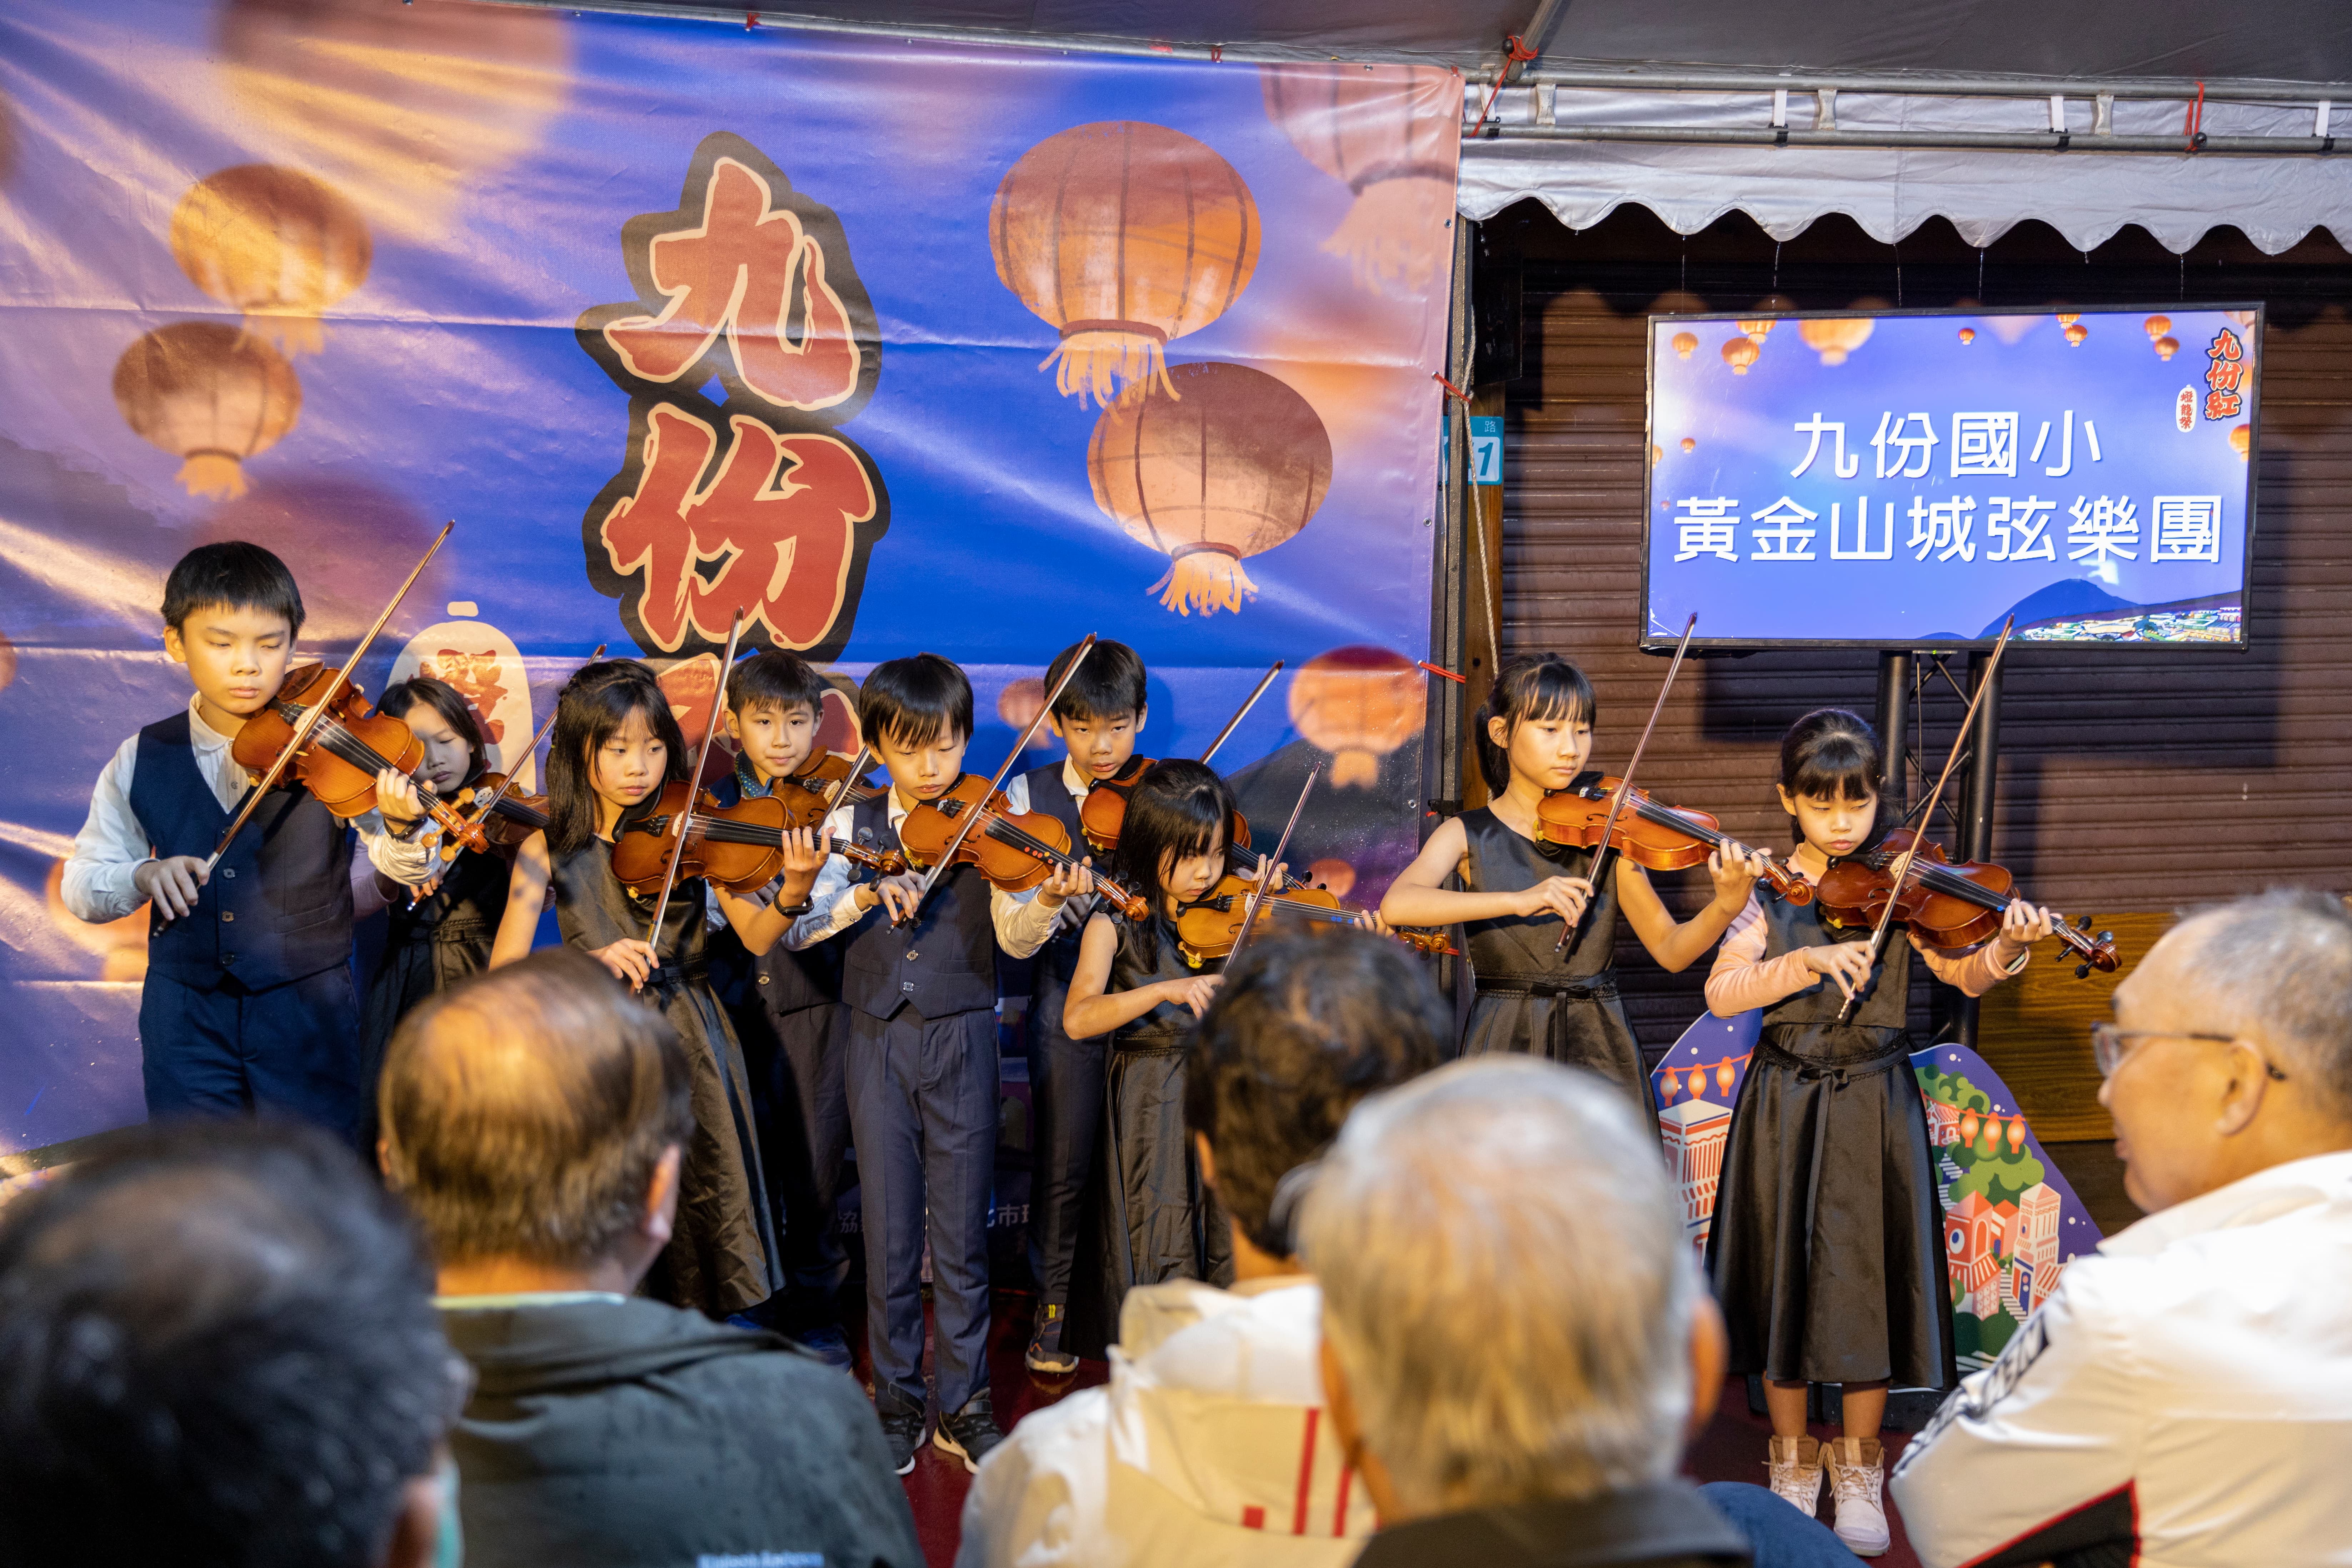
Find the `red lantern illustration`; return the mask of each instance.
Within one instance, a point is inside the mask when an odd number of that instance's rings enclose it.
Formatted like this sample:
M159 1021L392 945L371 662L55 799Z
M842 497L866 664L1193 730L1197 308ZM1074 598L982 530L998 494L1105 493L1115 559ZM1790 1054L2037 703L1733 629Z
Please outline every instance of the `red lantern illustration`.
M1675 334L1670 343L1679 359L1690 360L1698 343L1697 336L1690 331L1685 331Z
M1165 607L1181 614L1236 611L1257 590L1241 565L1243 559L1273 548L1298 532L1312 519L1330 484L1332 447L1315 409L1294 390L1271 375L1246 367L1214 363L1181 365L1166 374L1172 397L1150 396L1139 388L1105 409L1097 422L1088 448L1088 473L1097 504L1139 542L1171 555L1171 571L1153 585Z
M1842 364L1871 337L1875 324L1870 319L1848 317L1803 321L1800 324L1800 335L1804 342L1817 351L1822 365L1832 366Z
M327 184L295 169L250 163L220 171L191 187L173 212L171 247L184 272L205 293L245 312L246 330L267 339L283 353L317 353L322 347L319 316L364 281L372 258L372 240L358 207Z
M2019 1116L2009 1123L2006 1140L2010 1151L2012 1156L2021 1151L2027 1133L2022 1117Z
M1740 334L1727 341L1720 351L1721 356L1736 375L1745 375L1760 354L1758 340Z
M1958 329L1958 340L1964 347L1972 344L1976 335L1973 328L1964 326Z
M184 459L176 479L192 495L226 498L241 496L247 488L241 463L278 442L296 424L302 398L299 381L284 359L261 341L215 322L178 322L150 332L128 348L114 370L112 391L119 408L131 428L157 447Z
M1660 1080L1660 1097L1662 1103L1671 1103L1680 1090L1680 1082L1677 1073L1671 1069L1665 1069Z
M1308 868L1307 879L1311 885L1330 892L1336 897L1344 898L1352 890L1357 879L1357 873L1352 864L1345 859L1333 858L1315 860Z
M1977 1113L1972 1109L1963 1112L1958 1127L1960 1142L1964 1145L1973 1145L1976 1142L1980 1124Z
M1288 709L1293 724L1310 744L1335 756L1329 778L1332 787L1370 787L1377 782L1381 759L1422 731L1426 721L1426 678L1415 661L1388 649L1355 645L1319 655L1303 666L1289 686Z
M1261 79L1266 112L1309 163L1349 186L1357 197L1348 215L1321 248L1349 259L1357 287L1377 293L1418 295L1428 289L1451 242L1445 225L1454 214L1462 88L1454 72L1424 67L1409 68L1401 83L1395 72L1373 73L1344 62L1262 66ZM1400 95L1410 102L1409 112L1398 113Z
M2232 450L2243 460L2250 459L2251 441L2250 426L2243 424L2231 427L2228 438Z
M2147 318L2143 324L2145 331L2151 341L2162 338L2170 332L2172 323L2168 316L2158 314Z
M1003 177L992 205L990 234L1000 279L1032 311L1060 332L1062 342L1040 366L1057 363L1058 390L1107 405L1126 386L1154 380L1166 388L1165 343L1214 321L1248 285L1257 257L1262 230L1255 201L1238 173L1208 145L1166 127L1135 121L1076 126L1031 147Z
M1716 1075L1719 1091L1727 1097L1730 1092L1735 1078L1734 1064L1728 1058L1718 1063Z
M0 689L5 689L13 683L17 674L18 659L14 645L4 634L0 634Z
M2179 350L2179 344L2176 337L2166 335L2154 340L2154 347L2161 361L2168 362Z

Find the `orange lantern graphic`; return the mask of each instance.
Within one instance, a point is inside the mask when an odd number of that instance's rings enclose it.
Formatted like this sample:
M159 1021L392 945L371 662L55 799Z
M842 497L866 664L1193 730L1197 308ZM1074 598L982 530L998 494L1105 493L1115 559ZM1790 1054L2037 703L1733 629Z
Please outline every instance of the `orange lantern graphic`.
M2176 337L2166 335L2156 340L2153 345L2161 361L2168 361L2179 350L2179 344Z
M1963 1112L1958 1126L1959 1138L1962 1145L1971 1145L1975 1143L1979 1128L1979 1121L1976 1112L1972 1109Z
M184 460L176 479L192 495L230 499L246 493L243 461L272 446L292 428L300 412L299 382L286 361L265 342L220 323L180 321L148 333L127 349L114 370L112 391L121 414L134 431L155 446Z
M1736 375L1745 375L1759 357L1760 352L1757 341L1744 335L1731 337L1724 344L1720 352L1722 357Z
M1375 293L1417 295L1428 289L1450 242L1445 225L1454 214L1461 89L1454 72L1424 67L1408 68L1401 84L1394 73L1373 74L1349 63L1328 62L1261 67L1265 111L1307 163L1349 186L1356 199L1349 213L1320 248L1349 259L1356 287ZM1408 113L1398 113L1401 92L1412 106Z
M2168 316L2158 314L2147 318L2143 324L2147 336L2153 341L2163 337L2169 333L2172 325Z
M2240 424L2230 430L2228 438L2232 450L2243 460L2250 459L2251 431L2249 426Z
M1817 352L1823 366L1841 365L1872 336L1875 323L1868 318L1849 317L1804 321L1800 323L1800 334L1806 344Z
M220 171L191 187L173 212L171 247L184 272L205 293L245 312L246 331L264 337L282 353L318 353L322 345L319 317L364 281L372 259L372 240L358 207L330 186L295 169L250 163Z
M996 707L1000 719L1017 733L1026 727L1037 715L1044 705L1045 690L1043 679L1035 677L1024 677L1009 683L999 695ZM1055 738L1046 726L1041 724L1029 741L1029 750L1050 748Z
M1685 361L1691 358L1698 343L1698 340L1695 333L1685 331L1675 333L1670 342L1678 358Z
M1660 1079L1660 1097L1662 1103L1670 1103L1680 1091L1681 1084L1677 1073L1672 1069L1666 1069Z
M1061 342L1038 368L1055 363L1058 390L1107 405L1126 386L1154 381L1171 391L1164 344L1218 319L1247 285L1257 261L1261 227L1255 200L1236 170L1205 143L1166 127L1134 121L1078 125L1034 145L1006 173L992 205L990 235L1000 279L1034 313L1061 333Z
M1695 438L1685 437L1680 443L1680 449L1686 454L1695 450L1696 445Z
M1772 319L1759 318L1749 320L1742 320L1735 322L1738 331L1751 339L1760 346L1769 335L1774 324Z
M18 658L13 643L4 633L0 633L0 689L5 689L14 682L18 670Z
M1357 873L1352 864L1344 858L1322 858L1312 862L1308 868L1307 880L1315 887L1327 890L1336 897L1344 898L1351 891L1357 880Z
M1372 787L1378 781L1380 761L1422 731L1426 719L1425 675L1411 658L1385 648L1358 645L1332 650L1309 660L1294 678L1289 689L1288 709L1292 723L1311 745L1334 756L1329 781L1334 787Z
M151 912L144 903L119 920L94 924L82 921L66 908L61 893L64 861L54 861L47 878L45 902L52 926L78 946L100 959L100 981L116 984L136 984L144 980L149 963L148 940Z
M2070 346L2078 347L2086 340L2088 333L2087 328L2077 322L2070 322L2064 328L2064 336Z
M1716 1076L1719 1092L1728 1096L1735 1078L1735 1069L1732 1062L1728 1058L1717 1064Z
M2054 315L2055 320L2062 327L2076 324L2079 321L2079 313L2070 312L2059 312Z
M1958 329L1958 335L1959 342L1964 346L1971 345L1976 336L1974 329L1968 327Z
M1171 397L1156 397L1139 387L1103 410L1089 442L1087 466L1095 500L1139 542L1171 555L1171 569L1153 587L1164 607L1181 614L1236 611L1257 590L1240 563L1291 538L1310 521L1329 487L1332 465L1329 437L1311 405L1287 384L1262 372L1228 363L1183 364L1166 374Z
M2026 1130L2021 1115L2010 1122L2005 1140L2012 1155L2021 1151L2026 1135Z
M1654 444L1650 447L1651 463L1654 466L1664 456L1663 448Z

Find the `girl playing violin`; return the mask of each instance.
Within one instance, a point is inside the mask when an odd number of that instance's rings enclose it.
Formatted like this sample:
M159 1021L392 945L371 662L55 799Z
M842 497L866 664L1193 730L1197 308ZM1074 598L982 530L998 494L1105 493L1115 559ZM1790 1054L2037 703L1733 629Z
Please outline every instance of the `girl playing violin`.
M562 935L660 1007L679 1036L690 1061L696 1131L683 1160L675 1233L656 1271L662 1299L723 1318L761 1303L782 1284L777 1239L755 1142L747 1073L738 1038L708 979L707 935L716 909L754 956L772 949L806 898L825 858L813 829L785 835L783 887L767 906L692 879L680 879L671 893L656 945L646 939L656 900L634 893L613 873L612 847L617 834L629 831L669 781L685 777L693 761L668 701L649 668L633 659L593 662L574 674L562 693L548 756L549 826L545 834Z
M1959 952L1888 943L1895 962L1872 963L1866 933L1831 933L1815 904L1797 905L1759 887L1733 923L1705 986L1708 1008L1720 1017L1762 1007L1764 1027L1739 1092L1708 1242L1707 1267L1729 1329L1731 1372L1763 1376L1772 1426L1769 1466L1771 1488L1811 1517L1817 1510L1826 1458L1838 1500L1836 1534L1865 1556L1886 1550L1878 1435L1890 1380L1922 1388L1953 1386L1951 1307L1930 1145L1906 1032L1912 949L1937 977L1975 996L2021 970L2053 921L2048 910L2012 902L1994 941ZM1794 871L1816 882L1833 860L1877 842L1883 752L1870 726L1852 712L1825 709L1801 718L1782 740L1778 798L1795 823ZM1826 1450L1805 1434L1809 1383L1842 1384L1843 1435ZM1861 998L1850 1022L1837 1022L1848 998Z
M1613 855L1608 886L1596 900L1590 878L1595 851L1545 844L1538 837L1539 809L1546 795L1599 778L1584 772L1597 708L1591 686L1578 668L1555 653L1507 658L1473 726L1479 766L1492 795L1490 804L1442 823L1381 900L1381 916L1399 926L1463 924L1477 993L1463 1044L1465 1054L1499 1050L1530 1051L1600 1071L1647 1107L1645 1070L1617 994L1612 956L1620 911L1654 958L1670 973L1690 966L1729 928L1764 868L1765 857L1729 846L1707 858L1715 899L1689 921L1675 921L1640 866ZM1559 947L1563 921L1580 922L1564 952Z

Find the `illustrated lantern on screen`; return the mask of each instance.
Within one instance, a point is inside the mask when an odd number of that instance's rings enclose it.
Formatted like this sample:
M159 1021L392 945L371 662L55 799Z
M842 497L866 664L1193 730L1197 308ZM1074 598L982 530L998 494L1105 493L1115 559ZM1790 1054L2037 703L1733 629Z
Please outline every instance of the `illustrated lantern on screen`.
M1721 348L1721 355L1736 375L1744 375L1759 357L1760 352L1756 340L1742 335L1729 338Z
M1695 333L1685 331L1675 333L1671 342L1671 345L1679 359L1689 361L1699 342Z
M1016 734L1027 727L1044 707L1045 689L1042 678L1025 677L1012 681L1000 692L996 705L998 716ZM1041 724L1030 740L1028 749L1045 749L1053 744L1055 736L1046 726Z
M2076 324L2079 321L2079 313L2072 312L2058 312L2053 315L2055 320L2062 327Z
M1663 448L1654 443L1649 448L1651 463L1654 466L1664 456Z
M2243 461L2250 458L2251 427L2242 424L2231 428L2228 439L2232 449Z
M1771 319L1759 318L1749 320L1742 320L1736 322L1737 329L1760 346L1769 335L1774 324Z
M2078 322L2070 322L2064 328L2064 336L2070 346L2080 347L2088 336L2088 329Z
M220 171L191 187L173 212L170 244L183 271L205 293L245 312L245 330L265 338L283 353L318 353L322 345L319 316L364 281L372 258L372 237L357 206L326 184L294 169L250 163Z
M1311 885L1330 892L1336 897L1344 898L1352 890L1358 878L1353 864L1343 858L1331 858L1317 859L1308 868L1307 879Z
M1314 516L1330 485L1331 444L1320 418L1300 395L1270 374L1238 365L1213 363L1180 365L1168 373L1170 397L1139 387L1103 410L1089 442L1087 466L1095 500L1138 542L1171 557L1171 569L1153 587L1164 607L1181 614L1235 611L1257 590L1242 566L1242 559L1271 549L1297 533Z
M2169 333L2172 326L2168 317L2159 314L2147 317L2143 324L2145 331L2151 341L2159 339Z
M1680 440L1680 449L1686 454L1693 452L1696 447L1695 438L1686 437Z
M2153 345L2161 361L2168 361L2179 349L2179 340L2169 335L2156 340Z
M1800 324L1800 334L1806 344L1817 352L1823 366L1841 365L1872 336L1875 323L1869 319L1850 317L1803 321Z
M1019 158L1000 184L992 206L990 235L1000 279L1035 314L1060 332L1062 342L1038 368L1055 363L1058 390L1106 405L1124 387L1150 382L1172 392L1165 365L1165 343L1216 321L1245 288L1255 269L1262 232L1255 200L1238 173L1211 147L1174 130L1143 121L1111 121L1077 126L1041 142Z
M1334 756L1329 779L1334 787L1370 787L1377 783L1381 760L1422 731L1426 719L1425 676L1414 661L1399 653L1371 646L1349 646L1318 656L1302 668L1290 684L1288 709L1292 723L1309 744Z
M1348 62L1263 65L1259 73L1266 114L1307 161L1355 193L1353 206L1320 248L1349 259L1355 286L1374 293L1417 295L1427 289L1451 244L1445 226L1454 214L1461 89L1454 72L1425 67L1373 74Z
M1972 344L1976 335L1975 329L1964 326L1958 329L1958 335L1959 342L1965 347Z
M0 690L4 690L15 681L18 668L18 659L13 642L4 634L0 634Z
M158 329L135 342L118 362L111 384L115 400L127 424L144 439L184 460L176 479L192 495L229 499L245 493L242 462L275 444L295 426L301 404L300 384L288 363L265 342L226 325L213 322L179 322Z

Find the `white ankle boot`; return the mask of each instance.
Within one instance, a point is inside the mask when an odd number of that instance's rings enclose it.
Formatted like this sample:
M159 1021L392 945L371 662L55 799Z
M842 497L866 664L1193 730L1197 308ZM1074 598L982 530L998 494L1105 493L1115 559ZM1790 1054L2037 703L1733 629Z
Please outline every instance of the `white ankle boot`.
M1774 1436L1769 1440L1768 1468L1771 1490L1800 1510L1807 1518L1816 1518L1824 1481L1822 1445L1808 1435L1790 1438Z
M1822 1449L1836 1500L1835 1534L1856 1556L1877 1556L1888 1551L1890 1535L1883 1501L1883 1447L1876 1438L1841 1437Z

